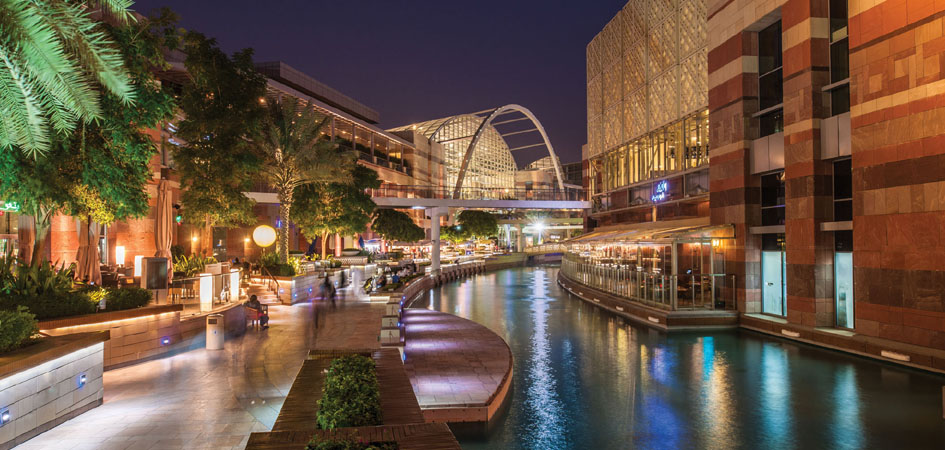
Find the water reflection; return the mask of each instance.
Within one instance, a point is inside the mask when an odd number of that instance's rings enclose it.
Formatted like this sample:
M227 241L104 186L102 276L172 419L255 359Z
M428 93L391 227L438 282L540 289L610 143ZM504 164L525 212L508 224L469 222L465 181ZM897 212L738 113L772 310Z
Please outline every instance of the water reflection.
M454 312L491 328L509 342L515 362L514 384L508 413L498 419L488 434L459 435L465 449L568 448L621 449L632 448L945 448L945 423L942 419L941 390L945 378L809 347L803 347L748 332L662 333L632 324L571 297L555 283L556 268L526 268L491 273L444 286L420 305L447 312Z

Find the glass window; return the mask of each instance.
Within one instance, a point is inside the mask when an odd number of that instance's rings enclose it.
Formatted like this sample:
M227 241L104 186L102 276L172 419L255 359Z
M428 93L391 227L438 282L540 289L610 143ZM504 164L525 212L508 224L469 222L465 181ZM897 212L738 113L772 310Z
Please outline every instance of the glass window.
M850 111L850 93L849 84L844 84L835 88L830 91L830 106L831 116L840 114Z
M102 226L102 230L99 239L99 247L100 263L104 265L108 265L108 226Z
M783 93L782 70L779 68L771 72L760 76L759 81L759 89L760 93L759 106L759 110L764 110L783 103Z
M780 225L784 225L785 215L785 196L784 175L783 170L777 173L761 176L761 202L762 226Z
M835 275L836 322L838 327L847 328L854 328L853 258L852 247L852 231L837 231L835 235L836 250L834 263Z
M760 137L771 135L777 133L783 132L783 113L780 109L766 114L760 117Z
M219 261L226 261L227 252L226 247L227 229L222 227L212 227L213 249L213 256ZM280 224L280 226L288 226L285 224Z
M762 238L762 313L786 316L786 270L783 234L764 234Z
M852 170L851 159L846 159L834 162L833 190L834 194L834 221L848 221L852 220Z
M830 44L830 62L831 66L830 70L831 78L831 83L835 83L849 77L849 59L848 40L845 38Z
M765 74L782 67L782 44L781 21L779 20L758 33L759 56L759 74Z

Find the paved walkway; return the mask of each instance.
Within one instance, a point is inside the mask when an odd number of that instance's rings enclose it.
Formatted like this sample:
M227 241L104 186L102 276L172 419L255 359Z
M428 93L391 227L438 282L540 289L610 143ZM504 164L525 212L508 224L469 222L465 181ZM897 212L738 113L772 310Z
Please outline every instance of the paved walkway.
M486 421L492 416L502 402L508 390L507 380L511 378L511 351L501 337L482 325L453 315L425 309L406 309L404 320L406 329L405 366L420 405L428 420L471 421Z
M288 306L270 306L271 325L268 330L248 330L243 337L226 341L224 351L196 350L166 358L106 372L104 404L19 446L17 450L42 449L156 449L243 448L251 432L270 430L310 347L375 347L377 332L384 305L339 301L338 306L318 305L318 330L313 327L311 303Z

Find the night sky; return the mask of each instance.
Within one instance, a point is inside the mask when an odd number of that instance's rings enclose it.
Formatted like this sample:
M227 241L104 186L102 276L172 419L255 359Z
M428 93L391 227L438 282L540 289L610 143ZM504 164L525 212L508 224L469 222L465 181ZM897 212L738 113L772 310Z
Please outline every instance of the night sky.
M378 111L383 129L517 102L533 111L545 127L563 163L580 160L580 148L586 141L585 46L623 6L627 0L555 1L482 0L478 1L433 0L425 1L250 1L140 0L132 8L146 15L155 8L166 6L180 14L180 25L216 38L227 53L246 47L254 48L256 62L281 60ZM514 154L520 165L543 155L524 151Z

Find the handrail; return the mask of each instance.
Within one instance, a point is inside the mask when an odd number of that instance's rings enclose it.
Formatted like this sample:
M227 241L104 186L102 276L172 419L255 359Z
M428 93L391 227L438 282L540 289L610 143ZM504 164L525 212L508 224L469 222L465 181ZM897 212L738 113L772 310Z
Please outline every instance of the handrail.
M260 269L260 273L266 281L266 285L267 289L273 292L281 304L282 300L279 291L279 285L278 281L268 270L265 266L259 265ZM275 283L275 289L272 288L272 283Z

